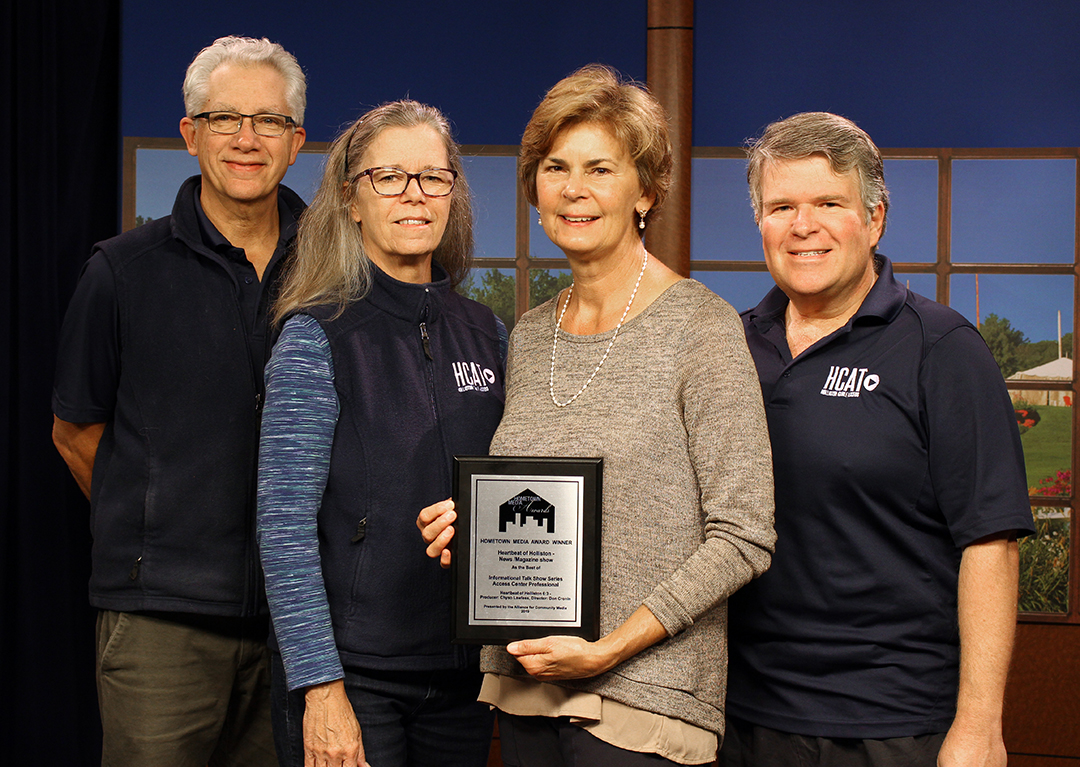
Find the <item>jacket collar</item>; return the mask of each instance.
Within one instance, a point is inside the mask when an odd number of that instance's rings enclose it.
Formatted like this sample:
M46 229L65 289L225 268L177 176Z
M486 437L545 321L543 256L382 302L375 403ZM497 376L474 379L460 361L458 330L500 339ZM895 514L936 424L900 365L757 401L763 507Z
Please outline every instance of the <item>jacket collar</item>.
M410 322L433 322L438 319L442 304L451 289L451 281L444 269L433 259L432 264L432 283L408 283L397 280L372 264L373 276L371 291L366 298L373 306L394 316Z

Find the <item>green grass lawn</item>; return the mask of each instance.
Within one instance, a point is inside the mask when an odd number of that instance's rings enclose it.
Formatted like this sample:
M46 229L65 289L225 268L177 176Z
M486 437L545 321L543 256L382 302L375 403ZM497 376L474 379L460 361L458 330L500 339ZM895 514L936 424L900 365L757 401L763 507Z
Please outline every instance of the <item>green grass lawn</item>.
M1041 418L1039 423L1021 436L1025 455L1028 483L1028 487L1037 487L1041 479L1055 475L1057 471L1070 469L1071 465L1071 407L1036 406Z

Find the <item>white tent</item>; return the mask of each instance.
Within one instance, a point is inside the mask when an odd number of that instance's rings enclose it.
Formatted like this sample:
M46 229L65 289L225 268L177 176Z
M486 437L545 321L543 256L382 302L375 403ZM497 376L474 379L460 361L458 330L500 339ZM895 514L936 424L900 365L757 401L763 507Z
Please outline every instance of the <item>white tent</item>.
M1009 377L1006 381L1038 381L1038 380L1067 382L1072 380L1073 370L1073 360L1064 356L1026 371L1020 371ZM1040 405L1063 406L1072 404L1071 392L1058 390L1026 390L1010 389L1010 394L1014 401L1022 400L1034 405Z

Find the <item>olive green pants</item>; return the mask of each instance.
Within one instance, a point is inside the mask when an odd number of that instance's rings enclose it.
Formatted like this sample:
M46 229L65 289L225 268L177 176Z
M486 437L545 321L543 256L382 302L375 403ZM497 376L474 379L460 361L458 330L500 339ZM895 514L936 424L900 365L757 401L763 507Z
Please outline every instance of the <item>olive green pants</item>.
M270 678L266 621L168 613L129 613L101 611L97 623L97 685L103 732L103 767L275 767L277 763L270 726Z

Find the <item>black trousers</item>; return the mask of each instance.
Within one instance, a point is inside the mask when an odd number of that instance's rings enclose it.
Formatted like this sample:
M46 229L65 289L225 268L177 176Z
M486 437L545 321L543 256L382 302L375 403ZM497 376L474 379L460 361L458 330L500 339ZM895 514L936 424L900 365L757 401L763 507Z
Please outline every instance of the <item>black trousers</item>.
M628 751L604 742L577 725L571 723L567 717L517 716L498 711L498 719L502 759L505 767L661 767L666 765L679 766L675 763L656 754Z
M719 767L936 767L938 753L946 733L876 740L822 738L788 733L750 724L729 716L726 721L726 732L719 756Z

